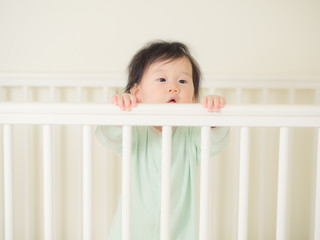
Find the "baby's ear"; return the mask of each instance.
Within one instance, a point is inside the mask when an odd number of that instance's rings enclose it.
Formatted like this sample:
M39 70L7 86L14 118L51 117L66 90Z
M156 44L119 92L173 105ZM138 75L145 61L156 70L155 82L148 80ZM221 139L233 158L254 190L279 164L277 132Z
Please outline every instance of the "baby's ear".
M195 95L193 95L192 100L193 104L194 103L196 102L196 98Z
M137 97L138 100L140 96L140 90L138 84L135 83L134 85L130 90L130 94L131 94Z

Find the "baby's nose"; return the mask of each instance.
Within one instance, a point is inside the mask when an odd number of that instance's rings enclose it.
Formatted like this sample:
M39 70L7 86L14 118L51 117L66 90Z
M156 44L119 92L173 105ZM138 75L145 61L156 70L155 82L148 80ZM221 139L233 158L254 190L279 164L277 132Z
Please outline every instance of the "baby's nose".
M179 88L174 84L173 84L169 86L168 89L168 93L179 93Z

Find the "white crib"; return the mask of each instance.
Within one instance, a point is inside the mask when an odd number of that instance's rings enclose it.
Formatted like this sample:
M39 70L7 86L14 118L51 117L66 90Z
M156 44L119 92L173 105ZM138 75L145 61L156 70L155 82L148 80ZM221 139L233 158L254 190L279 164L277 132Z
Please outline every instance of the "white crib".
M248 77L207 77L202 87L202 94L217 93L225 96L229 103L220 113L208 113L198 105L155 105L141 104L131 112L122 112L114 106L101 102L107 102L111 95L125 85L124 76L94 75L18 75L2 74L0 78L0 122L3 126L1 143L0 194L0 239L106 239L118 195L122 188L123 194L128 194L130 187L130 125L164 125L163 142L163 179L168 181L170 174L170 139L172 126L198 126L203 128L203 139L208 138L208 126L230 126L232 134L229 147L219 158L208 160L206 141L202 141L203 147L200 180L200 226L199 239L320 239L320 106L320 78ZM102 148L91 135L95 125L124 125L124 157L122 166L113 154ZM164 182L162 192L161 239L168 239L169 208L170 202L168 184ZM130 239L128 198L124 204L123 239ZM306 149L297 151L296 145L303 145ZM69 178L70 168L76 170ZM71 139L71 134L77 138Z

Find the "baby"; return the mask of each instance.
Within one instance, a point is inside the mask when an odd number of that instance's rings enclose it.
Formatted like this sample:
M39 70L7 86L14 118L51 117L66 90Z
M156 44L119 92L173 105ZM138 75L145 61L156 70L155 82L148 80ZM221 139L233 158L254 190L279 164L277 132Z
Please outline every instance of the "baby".
M112 97L112 103L118 106L123 110L128 110L140 103L196 103L199 96L199 88L201 73L197 63L190 54L188 48L183 43L175 42L156 41L148 44L136 53L128 67L129 75L125 93L118 94ZM160 206L161 172L161 126L153 127L132 127L132 167L131 240L151 240L160 238ZM197 199L197 181L200 163L201 131L199 127L175 127L172 133L172 152L171 185L170 239L177 240L198 240ZM121 145L122 131L121 127L105 126L99 126L95 132L101 142L121 157ZM218 127L211 130L211 152L212 156L221 152L228 142L229 136L229 127ZM201 99L202 106L208 110L218 112L226 103L225 98L214 95L209 95ZM108 240L121 240L121 201L119 201L118 208L112 224Z

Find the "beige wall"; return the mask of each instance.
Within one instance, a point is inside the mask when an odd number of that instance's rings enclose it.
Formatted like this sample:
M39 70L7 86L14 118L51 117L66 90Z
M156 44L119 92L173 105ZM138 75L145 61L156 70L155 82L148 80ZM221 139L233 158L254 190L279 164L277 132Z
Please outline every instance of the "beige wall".
M303 0L283 1L190 1L186 0L176 1L100 1L96 0L86 1L58 1L14 0L8 1L0 0L0 73L111 73L122 74L133 53L146 42L153 39L179 40L187 43L198 60L205 74L212 76L217 75L232 75L236 76L251 75L315 76L320 76L320 1ZM30 228L29 233L31 239L42 239L42 185L41 128L17 126L13 132L17 143L14 154L15 174L15 232L18 239L26 239L27 229L25 223L28 222ZM72 149L80 148L80 127L62 127L57 129L57 137L62 137L63 141L56 142L55 178L55 223L56 239L81 239L81 152ZM250 188L249 239L273 239L275 234L277 167L277 144L278 130L269 129L264 133L272 143L267 150L261 146L259 141L253 141L251 176L253 180ZM291 219L288 224L288 239L311 239L313 229L312 220L313 215L312 194L314 175L314 158L310 149L314 135L312 130L300 129L293 132L293 141L294 157L291 162L289 215ZM236 202L237 166L236 131L233 130L231 143L221 159L213 162L213 172L212 181L214 190L212 215L214 239L233 239L236 234ZM94 146L93 233L94 239L105 239L115 206L119 190L119 161L112 156L94 139ZM8 100L21 99L21 90L14 89L4 89ZM298 103L312 103L309 91L300 92ZM35 100L47 99L48 90L41 89L34 92ZM69 93L60 93L64 101L75 101L76 91ZM272 103L288 103L280 98L287 94L273 94ZM27 164L25 159L29 155L31 169L30 176L26 176L24 168ZM230 103L235 101L235 91L224 92ZM253 129L252 134L255 140L264 136L260 129ZM30 182L29 203L26 189L22 187L28 177ZM259 102L245 92L245 103ZM261 151L266 151L265 162L260 157ZM101 92L94 92L89 96L101 96ZM35 143L27 142L30 136L35 139ZM116 173L111 170L108 166L116 166ZM253 96L259 97L259 91L253 92ZM264 184L262 189L259 184Z
M221 75L320 75L320 0L289 0L239 1L235 0L217 1L198 1L182 0L146 1L114 0L104 1L94 0L90 1L62 0L53 1L21 0L0 0L0 72L48 72L97 73L122 72L134 52L146 42L153 39L179 40L188 44L203 68L203 72Z

